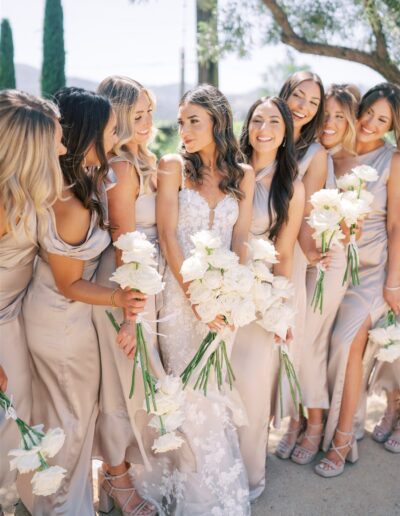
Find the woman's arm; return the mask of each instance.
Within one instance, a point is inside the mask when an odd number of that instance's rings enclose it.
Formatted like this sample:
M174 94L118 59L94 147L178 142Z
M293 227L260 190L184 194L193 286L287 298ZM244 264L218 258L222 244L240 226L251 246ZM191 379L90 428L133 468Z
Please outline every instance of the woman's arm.
M244 245L248 240L252 217L253 200L255 185L255 174L253 168L248 165L241 165L244 171L244 176L239 187L244 194L244 198L239 201L239 215L236 223L233 229L231 249L240 257L240 263L244 264L247 259L247 247Z
M400 314L400 153L396 153L393 157L391 165L390 175L387 185L388 200L387 213L388 254L388 259L386 283L384 290L384 297L386 301L396 314ZM397 290L388 290L392 288Z
M328 165L327 154L325 150L321 148L314 156L303 178L303 182L305 190L305 206L302 224L299 235L299 243L308 261L312 265L316 265L320 260L322 264L323 262L320 251L316 248L316 241L312 238L313 231L305 219L310 215L312 208L310 199L313 194L325 187L327 177Z

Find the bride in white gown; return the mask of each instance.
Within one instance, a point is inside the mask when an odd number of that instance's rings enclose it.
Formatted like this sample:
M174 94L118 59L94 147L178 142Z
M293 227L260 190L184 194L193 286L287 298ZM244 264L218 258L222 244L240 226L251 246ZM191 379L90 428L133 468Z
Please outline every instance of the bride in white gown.
M200 230L211 229L220 237L223 245L234 250L244 262L246 253L244 242L248 239L255 179L251 167L237 163L240 155L233 133L231 109L226 99L215 87L200 86L185 94L181 101L178 120L183 146L183 154L166 156L160 160L158 175L157 221L161 247L167 262L165 277L164 304L160 313L161 318L176 313L176 317L159 324L161 352L167 372L179 376L190 361L209 329L218 330L225 324L220 316L207 325L199 320L185 294L188 284L183 284L179 271L182 263L193 247L190 236ZM175 514L189 516L211 515L220 516L250 515L248 483L231 414L217 388L211 387L206 398L202 392L187 389L188 406L182 431L189 446L178 450L175 472L169 472L169 483L174 482Z

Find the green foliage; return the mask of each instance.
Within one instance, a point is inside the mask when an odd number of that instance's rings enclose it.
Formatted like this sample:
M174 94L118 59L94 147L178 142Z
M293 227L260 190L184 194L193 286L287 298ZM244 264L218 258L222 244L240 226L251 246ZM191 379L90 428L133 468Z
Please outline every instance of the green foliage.
M46 0L43 41L43 60L41 78L41 85L42 95L50 97L61 88L65 86L66 82L65 73L65 55L64 42L63 19L63 12L60 0Z
M157 133L154 142L150 145L151 151L155 153L158 160L164 155L170 153L174 153L178 151L179 141L179 137L176 124L172 124L163 122L157 122Z
M3 19L1 23L0 36L0 89L12 89L16 88L16 83L14 63L14 53L12 31L9 21L7 19Z

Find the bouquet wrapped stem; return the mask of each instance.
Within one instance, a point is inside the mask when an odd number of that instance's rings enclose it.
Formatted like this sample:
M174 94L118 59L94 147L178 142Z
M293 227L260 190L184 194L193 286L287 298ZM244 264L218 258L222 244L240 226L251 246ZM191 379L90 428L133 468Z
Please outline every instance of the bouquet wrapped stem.
M345 273L343 277L342 284L343 286L347 281L351 275L352 285L360 285L359 272L359 253L357 244L356 240L355 229L355 225L351 225L350 230L350 240L346 247L346 255L347 261Z
M324 287L324 283L325 271L322 265L318 264L317 266L318 274L314 291L311 303L315 312L318 308L322 315L323 307ZM321 236L322 243L321 248L323 254L329 249L326 239L326 235L324 231Z
M301 389L294 367L289 355L287 345L279 345L279 354L280 364L278 381L279 383L280 412L281 418L284 418L283 407L283 388L282 386L283 378L284 371L288 380L291 397L296 410L300 407L301 415L306 416L303 405Z

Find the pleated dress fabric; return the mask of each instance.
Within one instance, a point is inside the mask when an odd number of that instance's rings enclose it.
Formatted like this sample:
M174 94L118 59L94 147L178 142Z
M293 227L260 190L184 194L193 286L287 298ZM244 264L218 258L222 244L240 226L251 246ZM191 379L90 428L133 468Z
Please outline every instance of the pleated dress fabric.
M46 428L62 427L67 437L61 451L49 462L66 468L67 474L55 495L34 497L33 503L27 494L20 497L34 516L62 515L69 516L75 515L84 516L94 514L91 479L91 460L95 423L98 412L98 398L100 379L100 362L97 336L92 321L92 305L68 299L58 291L48 260L47 252L84 261L83 280L92 280L99 262L100 255L110 242L109 232L99 228L93 215L84 243L74 246L63 241L57 232L54 212L50 210L48 230L43 238L39 236L40 250L33 278L24 301L23 310L28 344L33 366L33 400L32 419L36 424L43 423Z
M278 376L279 372L279 355L277 346L274 342L274 334L265 330L256 321L238 330L233 348L231 360L236 379L235 384L247 413L249 424L238 428L240 448L249 480L250 500L254 500L261 495L264 490L266 481L266 472L265 468L270 421L275 416L275 424L279 424ZM253 205L251 232L252 237L268 239L269 219L268 207L269 189L261 179L274 172L274 166L270 166L257 173Z
M37 236L36 214L33 210L28 213L25 224L22 218L17 225L15 234L10 232L0 238L0 363L8 377L7 395L11 397L18 416L26 422L30 422L32 398L31 383L31 376L25 328L21 310L23 298L32 276L34 260L38 250L36 242ZM10 472L8 450L20 447L20 435L16 424L13 419L6 419L4 411L0 408L0 487L6 487L14 483L16 476L16 471Z
M329 397L327 375L327 364L330 340L333 324L338 310L347 289L347 282L342 284L346 266L346 255L344 247L335 246L331 249L332 257L329 267L325 272L324 281L324 289L323 310L321 314L318 308L315 312L311 303L319 270L315 267L307 266L306 281L307 297L304 339L301 346L300 371L299 379L301 387L304 407L325 409L329 408ZM336 188L333 159L328 156L328 174L326 188Z
M99 415L97 423L94 455L102 459L111 466L119 465L125 461L143 464L148 468L150 467L148 457L149 444L144 436L149 432L144 432L148 419L143 406L144 394L141 369L137 367L135 383L135 391L133 397L129 398L132 377L133 359L128 359L116 343L116 332L105 312L110 310L120 325L124 317L122 309L95 305L93 309L93 319L99 340L101 363L101 378ZM156 245L159 254L155 213L156 192L145 193L143 176L139 174L140 184L139 194L135 204L136 230L144 233L151 242ZM159 355L156 331L156 296L149 296L144 311L152 333L143 328L147 345L152 373L159 379L165 374ZM116 267L115 248L111 243L102 256L96 275L96 284L116 289L117 284L109 280ZM123 158L115 157L109 162L123 161Z
M387 232L386 228L387 208L387 183L390 172L391 161L395 150L391 144L385 144L379 148L358 157L359 164L369 165L377 170L379 178L376 182L367 183L367 188L374 196L372 211L363 223L361 236L358 242L360 261L359 269L360 285L355 286L349 285L339 309L335 322L331 340L328 364L328 385L331 401L325 432L323 447L324 451L328 449L333 438L338 422L340 411L347 364L351 345L362 324L370 317L372 327L388 308L383 298L383 287L385 282L387 257Z

